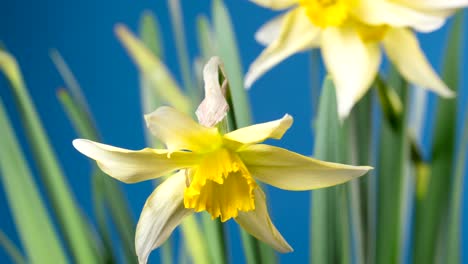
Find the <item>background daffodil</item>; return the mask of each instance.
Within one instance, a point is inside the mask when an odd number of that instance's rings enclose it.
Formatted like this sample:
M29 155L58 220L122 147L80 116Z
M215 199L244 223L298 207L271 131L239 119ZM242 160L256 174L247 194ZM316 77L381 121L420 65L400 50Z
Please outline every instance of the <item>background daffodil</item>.
M162 244L184 217L194 212L207 211L213 219L219 217L223 222L233 218L250 234L267 243L280 252L288 252L293 250L270 221L264 194L255 180L288 190L309 190L336 185L360 176L366 173L371 167L345 165L321 161L300 155L285 149L259 143L269 138L280 139L294 121L289 114L278 120L242 128L222 135L217 128L211 128L200 125L182 113L170 107L161 107L145 117L148 127L155 136L165 143L167 149L152 149L148 148L138 151L127 150L82 139L75 140L73 144L77 150L96 161L101 169L110 176L126 183L133 183L157 178L178 171L158 186L148 199L142 211L136 233L136 250L140 263L145 263L150 252Z
M327 69L334 81L337 89L338 110L340 118L346 117L356 102L366 93L376 76L381 62L381 47L404 78L413 83L447 97L453 96L453 92L442 82L426 58L412 29L424 32L439 29L456 8L468 5L468 1L423 1L349 0L324 1L318 0L250 0L260 5L272 9L283 9L290 8L288 12L265 24L256 34L256 39L267 47L251 65L245 79L245 86L250 87L257 78L290 55L311 48L320 48Z

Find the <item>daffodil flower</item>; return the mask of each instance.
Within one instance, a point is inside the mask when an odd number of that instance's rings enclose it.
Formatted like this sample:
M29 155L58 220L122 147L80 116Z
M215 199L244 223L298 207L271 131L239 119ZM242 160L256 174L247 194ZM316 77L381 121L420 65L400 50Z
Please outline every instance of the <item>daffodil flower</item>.
M298 191L316 189L340 184L365 174L371 167L345 165L316 160L281 148L259 143L269 138L280 139L293 122L292 116L286 115L280 119L243 128L222 135L216 127L205 127L175 109L168 107L161 107L145 117L149 130L166 145L167 149L152 149L148 148L138 151L127 150L82 139L73 140L74 147L85 155L97 161L98 166L108 175L126 183L134 183L158 178L176 172L157 187L147 200L140 217L136 232L136 250L140 263L145 263L151 251L162 244L184 217L195 212L205 211L224 222L232 218L248 232L257 238L267 243L280 252L288 252L293 250L270 221L264 194L256 181L263 182L282 189Z
M256 34L256 40L267 47L251 65L245 79L245 87L250 87L256 79L278 63L295 53L312 48L320 48L327 69L334 81L337 91L338 112L341 119L346 117L354 105L366 92L372 84L381 63L381 47L405 79L417 85L433 91L444 97L450 97L454 94L440 79L427 60L412 29L423 32L435 30L442 26L446 19L457 8L468 5L468 0L397 0L393 1L385 0L250 0L261 6L277 10L288 9L286 13L265 24Z

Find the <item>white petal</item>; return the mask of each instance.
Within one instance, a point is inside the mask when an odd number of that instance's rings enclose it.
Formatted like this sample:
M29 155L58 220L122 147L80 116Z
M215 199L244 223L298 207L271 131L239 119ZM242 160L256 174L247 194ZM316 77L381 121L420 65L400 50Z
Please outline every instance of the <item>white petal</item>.
M269 138L276 139L281 139L284 134L291 126L293 122L293 118L287 114L282 118L274 121L263 123L258 124L246 127L235 130L224 135L225 138L238 142L245 144L253 144L261 142Z
M255 39L261 44L265 46L267 46L277 39L280 36L283 23L284 23L285 15L281 15L269 21L260 27L260 28L255 34Z
M185 183L185 171L181 171L166 180L156 188L147 200L141 213L136 229L135 242L136 252L140 263L146 263L149 255L151 251L159 247L169 236L185 217L194 211L185 209L183 202Z
M276 251L284 253L293 251L292 247L289 245L276 228L272 222L269 215L266 203L265 195L260 188L256 188L254 192L255 198L255 211L245 212L239 211L239 216L235 218L235 221L251 235L273 247Z
M377 43L364 43L357 33L351 28L346 28L328 28L323 32L322 41L322 53L326 67L333 79L336 89L338 108L338 114L341 119L347 117L354 104L359 101L370 87L378 71L381 61L381 53Z
M271 68L283 60L295 53L314 46L318 46L318 38L320 30L312 24L305 13L304 8L296 8L286 14L282 24L280 36L265 49L260 55L250 66L245 78L245 85L247 89L262 75Z
M440 28L445 22L445 18L422 11L414 9L404 5L385 0L361 0L359 5L353 9L353 14L364 22L373 25L380 25L385 24L394 27L411 27L418 31L427 32L433 31Z
M296 191L317 189L337 185L363 175L373 168L366 166L354 166L322 161L311 158L280 148L272 146L259 144L250 146L238 153L241 158L254 178L281 189L292 190Z
M155 136L165 143L167 148L171 151L180 150L188 150L198 152L204 152L209 151L217 147L221 144L221 137L216 128L207 128L197 123L186 115L171 107L161 107L150 114L144 116L148 127Z
M462 8L468 6L468 0L399 0L399 2L409 6L425 10L436 9L442 10L445 9L449 9Z
M219 68L223 69L223 65L219 57L212 57L205 66L203 70L203 74L205 95L204 99L199 106L196 111L197 116L200 124L207 127L213 127L223 119L226 115L229 107L225 98L224 92L221 87L219 83ZM224 73L221 69L221 72L224 77Z
M385 50L389 58L403 76L404 78L413 83L433 91L444 97L451 97L455 95L442 81L429 63L420 47L417 39L414 33L407 29L398 29L390 29L383 41Z
M166 175L176 170L195 166L199 163L200 158L197 154L189 152L174 152L169 156L167 150L159 150L147 148L139 151L134 151L115 147L83 139L78 139L73 141L74 147L83 154L97 161L98 166L107 174L121 181L128 183L133 183L156 178Z
M299 1L297 0L250 0L250 1L255 3L258 5L268 8L272 9L277 10L285 9L291 6L296 4Z

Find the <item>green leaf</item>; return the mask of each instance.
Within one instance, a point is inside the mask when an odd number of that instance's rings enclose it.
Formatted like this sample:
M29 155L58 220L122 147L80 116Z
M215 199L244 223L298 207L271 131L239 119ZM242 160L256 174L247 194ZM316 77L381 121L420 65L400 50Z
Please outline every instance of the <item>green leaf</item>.
M60 54L55 48L50 51L50 57L59 73L62 78L65 82L72 95L82 107L85 110L82 110L88 112L90 111L85 98L83 94L79 84L72 72L63 58Z
M25 258L20 251L16 246L6 235L1 229L0 231L0 247L2 247L9 256L12 262L16 263L17 264L26 264L27 262Z
M191 75L190 65L190 61L186 44L187 43L185 35L184 23L180 4L180 0L168 0L171 21L172 23L172 27L175 38L176 49L181 70L183 83L186 90L190 96L189 96L194 104L198 104L201 99L201 91L197 89L195 84L194 79Z
M115 257L117 252L114 251L115 246L114 248L111 238L109 225L107 224L106 211L106 205L105 192L103 192L103 177L107 176L98 174L102 174L99 170L95 170L95 171L92 175L92 183L93 207L97 225L97 230L99 234L103 244L102 260L100 261L103 263L115 263L116 261Z
M98 230L103 243L104 251L101 262L107 262L112 261L113 257L112 250L112 244L110 236L110 232L106 221L105 210L105 195L102 189L102 181L99 177L104 177L93 172L92 183L92 189L94 210L97 220ZM73 98L68 91L64 89L60 89L57 94L60 102L65 110L75 129L80 137L96 140L98 138L97 134L88 117L80 107L76 99ZM55 64L61 68L66 64ZM56 56L60 56L57 51Z
M33 155L38 167L49 198L59 221L59 225L70 248L72 254L75 260L80 263L97 263L96 245L90 238L90 230L75 202L62 170L48 139L32 101L28 93L20 73L20 71L14 58L4 51L0 51L0 68L5 74L10 82L10 86L16 99L17 107L21 113L23 126L25 130L30 144L33 150Z
M466 162L468 142L468 108L466 108L464 116L464 127L462 131L462 137L460 145L458 147L455 166L455 177L452 183L449 208L449 212L447 240L447 256L446 263L460 263L461 259L461 239L460 234L462 234L461 229L461 205L463 197L464 176L466 171Z
M89 139L93 140L97 140L99 137L95 128L92 121L91 117L89 116L78 102L78 100L71 95L66 89L59 89L57 93L58 98L67 115L72 122L73 127L77 132L80 137Z
M140 20L139 31L142 41L157 58L163 58L163 43L162 38L160 32L160 27L157 19L152 12L147 10L142 15Z
M193 107L191 99L185 95L179 87L169 71L162 61L157 57L153 55L152 51L148 48L138 39L123 25L117 25L115 30L118 37L138 67L141 73L148 81L157 96L159 96L163 102L168 104L185 113L190 114L193 112Z
M212 263L218 263L222 264L227 262L226 255L225 241L223 225L218 219L213 220L208 213L202 213L201 217L207 244L209 249L209 253L211 258Z
M137 263L136 255L134 247L134 229L128 227L134 227L134 222L128 204L117 182L103 173L95 166L93 169L92 180L94 209L97 219L98 229L104 244L104 250L108 251L104 254L104 258L111 258L119 253L112 246L109 228L106 219L106 209L108 208L122 243L122 250L127 263ZM93 118L87 107L87 103L85 97L77 96L82 94L81 89L72 73L58 51L55 51L52 58L60 74L68 86L74 86L74 92L70 93L65 89L58 90L58 98L72 124L77 132L79 137L99 141L99 135L93 121ZM72 84L69 80L75 80ZM66 77L63 73L67 73Z
M311 99L312 111L313 115L316 115L317 113L318 106L321 88L321 66L320 68L321 57L320 50L318 49L312 49L310 52L310 80L312 85L311 86Z
M0 177L20 239L25 250L29 262L34 263L67 263L65 252L53 227L52 219L48 214L44 203L37 187L34 181L26 160L21 150L5 111L2 100L0 103L0 130L3 134L0 138ZM9 246L8 242L2 234L2 244ZM15 259L21 260L16 251L9 251L14 253Z
M233 108L234 113L236 122L239 128L247 126L251 124L251 112L247 93L243 84L243 72L236 40L230 16L224 4L221 0L214 0L212 10L215 32L219 50L219 55L224 64L232 98Z
M217 53L216 51L217 49L213 32L209 21L207 17L203 15L197 16L197 30L198 44L204 64L213 56Z
M406 108L408 103L407 96L407 86L398 74L391 86L380 79L379 93L392 94L397 98L401 98L402 103L399 117L394 119L388 118L382 118L382 127L380 133L379 153L377 165L377 174L378 188L377 199L378 203L377 208L377 226L376 263L399 263L403 261L403 243L404 233L408 219L405 206L407 202L406 191L409 177L408 173L409 159L409 141L407 135L407 121ZM385 103L382 107L385 109ZM391 87L395 87L393 91Z
M356 263L363 263L365 259L372 263L375 242L376 206L375 197L377 193L376 188L374 172L372 170L368 175L350 183L349 185L350 199L350 210L353 235L353 242L355 253ZM351 146L351 157L349 161L353 162L358 165L365 165L376 163L372 158L373 142L373 100L373 92L368 92L356 105L351 113L349 122L350 126L349 130Z
M447 228L444 223L448 221L447 216L449 207L453 208L450 203L450 189L453 185L455 168L454 170L455 159L457 103L458 99L447 99L439 98L439 102L437 108L434 138L432 149L432 162L428 179L427 192L417 198L416 214L415 237L415 251L414 255L415 259L419 263L434 263L436 256L441 254L445 255L448 249L446 237L440 234L447 233ZM463 22L463 13L461 12L456 15L450 34L448 43L445 54L445 59L443 71L443 78L447 85L456 92L459 90L459 79L461 75L460 66L461 61ZM450 250L450 255L455 256L459 246L456 241L457 237L450 237L453 246Z
M159 25L156 18L150 12L145 12L141 19L139 31L142 42L156 58L161 58L162 52L161 47L163 46L161 37L159 34ZM143 114L147 114L152 112L163 104L163 101L158 94L157 90L153 88L151 78L144 74L141 74L140 79L140 90ZM157 148L162 147L162 143L157 140L145 126L144 128L146 141L148 145Z
M312 215L311 232L311 263L351 263L351 253L349 219L349 214L347 202L349 193L346 185L341 185L336 187L312 191L312 207L311 211ZM334 84L330 78L326 78L324 82L318 108L317 119L315 126L315 140L314 157L323 160L335 162L342 162L348 158L348 150L345 141L344 135L347 130L347 125L341 124L338 117L336 97Z
M182 223L181 230L184 236L187 250L192 259L193 263L198 264L206 264L211 263L210 259L210 255L207 250L206 243L203 239L203 236L200 231L199 225L195 217L193 216L186 217Z

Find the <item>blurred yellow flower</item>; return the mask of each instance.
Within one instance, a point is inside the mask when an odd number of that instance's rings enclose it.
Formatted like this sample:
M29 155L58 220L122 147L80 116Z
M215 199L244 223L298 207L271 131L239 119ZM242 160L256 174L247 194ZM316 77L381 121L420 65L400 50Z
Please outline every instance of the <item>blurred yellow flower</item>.
M202 126L180 112L170 107L161 107L145 117L147 125L153 134L166 144L167 149L152 149L148 148L138 151L127 150L82 139L73 140L73 144L77 150L96 161L100 168L109 175L123 182L132 183L154 179L178 171L158 186L148 199L141 213L136 232L136 251L141 263L145 263L151 251L162 244L184 217L194 212L206 211L214 218L220 217L223 222L233 218L249 233L281 252L288 252L293 250L277 230L270 219L265 199L265 195L255 180L283 189L299 191L326 187L342 183L364 174L372 168L364 166L353 166L321 161L300 155L285 149L259 143L269 138L280 139L294 121L289 114L278 120L246 127L222 135L218 129Z
M412 29L423 32L433 31L441 27L447 18L458 8L468 5L467 0L350 0L250 0L258 5L277 10L289 8L288 12L265 24L256 34L255 39L267 47L251 65L245 79L245 87L249 87L265 72L292 54L311 48L320 48L327 69L334 81L337 91L338 110L340 118L346 118L355 103L367 92L375 77L381 63L380 44L389 58L405 79L419 86L426 88L446 97L453 96L453 92L442 82L427 60Z

